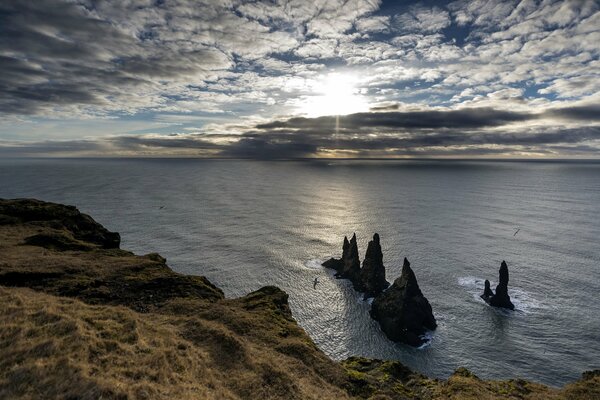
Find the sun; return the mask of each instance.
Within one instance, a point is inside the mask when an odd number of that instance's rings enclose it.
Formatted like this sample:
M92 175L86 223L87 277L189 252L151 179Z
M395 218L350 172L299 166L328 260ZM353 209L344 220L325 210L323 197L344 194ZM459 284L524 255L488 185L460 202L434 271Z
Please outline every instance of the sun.
M299 102L298 107L300 113L310 117L315 117L327 115L345 115L358 112L367 111L369 107L367 99L361 92L361 80L357 75L349 73L340 73L334 72L320 77L312 81L308 85L313 94L304 96Z

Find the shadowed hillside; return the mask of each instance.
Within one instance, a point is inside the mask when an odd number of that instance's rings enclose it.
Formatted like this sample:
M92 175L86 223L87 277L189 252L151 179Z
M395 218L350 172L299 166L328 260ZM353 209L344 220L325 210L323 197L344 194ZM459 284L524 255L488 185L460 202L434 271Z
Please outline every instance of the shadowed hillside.
M237 299L225 299L221 290L204 278L178 274L169 269L164 258L156 254L141 256L119 249L119 235L108 231L73 207L32 200L0 200L0 398L14 399L267 399L422 398L515 398L541 399L556 398L589 399L600 398L600 371L586 373L582 379L560 390L521 380L484 381L462 368L446 381L427 378L396 362L352 358L337 364L325 356L295 321L288 306L286 293L275 287L266 287Z

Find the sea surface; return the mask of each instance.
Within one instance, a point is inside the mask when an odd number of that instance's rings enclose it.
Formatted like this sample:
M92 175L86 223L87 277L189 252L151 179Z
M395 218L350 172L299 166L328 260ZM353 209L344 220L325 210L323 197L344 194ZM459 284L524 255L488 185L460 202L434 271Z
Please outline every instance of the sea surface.
M325 353L337 360L355 355L398 360L427 375L444 378L463 365L482 378L524 378L556 386L577 379L583 371L600 367L600 163L578 162L340 161L260 161L124 159L0 159L0 198L30 197L75 205L111 230L122 233L122 247L139 253L160 252L174 270L188 274L205 275L230 297L240 296L266 285L277 285L289 293L290 306L296 319ZM388 281L398 278L404 256L409 259L425 296L429 299L439 325L428 344L419 350L389 341L368 314L369 306L347 281L335 279L332 272L320 266L321 261L340 254L343 236L357 234L361 259L373 233L380 233ZM490 308L479 297L486 277L496 287L501 260L507 261L510 273L509 293L517 309L512 312ZM320 282L312 289L315 276Z

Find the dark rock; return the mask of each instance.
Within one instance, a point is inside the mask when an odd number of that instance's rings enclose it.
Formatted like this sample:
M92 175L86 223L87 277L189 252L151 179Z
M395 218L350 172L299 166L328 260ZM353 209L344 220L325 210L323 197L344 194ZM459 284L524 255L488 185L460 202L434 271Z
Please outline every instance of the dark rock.
M422 336L426 331L435 329L437 325L429 302L423 295L419 287L414 273L410 267L410 262L405 258L401 276L397 278L391 287L374 299L370 313L373 319L379 322L381 328L388 338L397 342L402 342L414 346L422 345L425 341Z
M360 290L364 292L364 297L365 299L377 296L385 290L389 285L385 277L385 268L383 264L383 256L380 244L379 234L375 233L372 240L369 243L360 273Z
M486 301L487 302L489 302L489 300L494 294L492 290L491 289L489 280L486 279L485 281L485 285L484 292L480 297Z
M501 266L499 270L499 283L496 288L495 294L489 298L489 304L495 307L499 307L514 310L514 306L510 300L510 296L508 294L508 288L509 274L507 265L505 261L502 261Z
M336 277L350 279L358 290L360 279L360 262L356 238L356 234L354 234L349 242L346 236L344 238L342 255L341 259L332 258L321 264L327 268L331 268L337 271Z
M322 262L322 266L333 269L339 272L343 270L344 266L344 261L348 256L349 249L350 245L348 241L347 236L344 237L343 246L342 257L339 259L331 258L323 263Z
M342 269L344 264L343 260L341 259L330 258L330 259L322 263L322 266L338 271Z
M350 279L353 283L357 282L360 278L360 262L358 248L357 243L356 234L354 233L347 247L347 241L345 237L344 250L345 256L343 257L344 265L342 271L338 272L339 277L344 278Z

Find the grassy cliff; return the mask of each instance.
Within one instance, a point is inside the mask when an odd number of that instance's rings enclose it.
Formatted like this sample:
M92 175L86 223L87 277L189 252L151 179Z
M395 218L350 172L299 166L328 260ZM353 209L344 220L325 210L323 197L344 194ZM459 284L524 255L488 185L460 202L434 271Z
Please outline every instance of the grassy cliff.
M348 398L405 399L486 398L542 399L561 398L600 399L600 372L588 372L578 381L559 390L523 380L484 381L462 368L446 381L431 379L414 372L397 362L352 358L338 364L326 357L293 318L287 303L287 294L276 287L266 287L237 299L225 299L221 290L202 277L186 276L173 272L159 254L139 256L119 248L119 237L72 207L32 200L0 200L0 399L343 399Z

